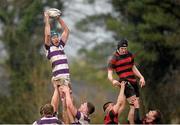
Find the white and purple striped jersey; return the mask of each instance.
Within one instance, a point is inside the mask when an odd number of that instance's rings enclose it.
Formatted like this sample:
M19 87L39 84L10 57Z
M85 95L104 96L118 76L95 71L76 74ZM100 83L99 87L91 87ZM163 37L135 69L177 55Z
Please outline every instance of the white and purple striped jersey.
M49 46L45 45L46 51L46 55L47 57L50 61L52 65L52 72L53 78L51 79L55 80L58 80L60 78L66 78L70 76L69 72L69 68L68 64L67 57L64 52L64 49L65 43L60 39L59 45L57 46L56 46L52 44Z
M81 112L79 111L78 110L75 118L75 123L72 124L90 124L90 120L89 117L88 117Z
M56 117L43 117L33 123L33 125L37 125L50 124L55 125L62 124L62 122Z

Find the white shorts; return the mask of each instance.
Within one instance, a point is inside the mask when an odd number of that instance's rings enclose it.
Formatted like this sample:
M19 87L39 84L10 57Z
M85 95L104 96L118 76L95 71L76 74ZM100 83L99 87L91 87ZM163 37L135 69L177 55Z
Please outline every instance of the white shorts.
M55 84L59 86L63 85L70 86L71 82L70 81L70 77L68 76L65 76L61 77L52 77L52 81L54 85Z

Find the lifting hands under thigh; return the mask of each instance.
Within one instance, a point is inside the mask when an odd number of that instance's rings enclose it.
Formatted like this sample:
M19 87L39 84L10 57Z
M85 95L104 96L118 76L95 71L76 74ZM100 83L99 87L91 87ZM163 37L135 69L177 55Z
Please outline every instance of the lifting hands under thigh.
M58 78L60 79L52 80L54 85L59 87L60 86L64 85L67 86L71 89L71 83L69 78Z
M133 102L137 99L136 95L134 95L128 98L127 99L128 103L131 105L133 105Z

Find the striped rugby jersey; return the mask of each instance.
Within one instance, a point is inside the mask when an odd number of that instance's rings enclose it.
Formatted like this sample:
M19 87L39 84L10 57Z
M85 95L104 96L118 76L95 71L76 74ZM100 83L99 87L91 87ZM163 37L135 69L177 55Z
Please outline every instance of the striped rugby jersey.
M111 60L109 61L108 68L109 69L115 70L120 79L121 82L121 79L126 79L131 83L135 83L137 82L133 71L132 68L134 64L134 58L133 54L132 54L129 52L126 53L128 54L121 55L117 52L115 52Z
M115 113L113 109L111 110L105 115L104 120L104 124L118 124L118 113Z
M72 124L90 124L90 119L81 112L79 111L78 110L75 118L75 123Z
M70 73L69 75L69 68L68 64L67 57L64 52L64 49L65 43L60 39L59 45L57 46L56 46L52 44L49 46L45 45L46 51L46 55L47 57L50 61L52 65L52 71L53 79L56 80L59 78L69 77Z
M40 125L47 124L51 124L55 125L62 124L62 122L60 120L59 121L57 117L43 117L33 123L33 125Z

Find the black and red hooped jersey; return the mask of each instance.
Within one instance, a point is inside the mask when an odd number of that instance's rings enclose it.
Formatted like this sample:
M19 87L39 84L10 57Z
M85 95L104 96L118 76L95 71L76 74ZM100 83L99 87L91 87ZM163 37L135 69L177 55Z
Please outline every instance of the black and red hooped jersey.
M112 110L110 110L106 115L104 118L104 124L118 124L118 113L116 113Z
M134 64L134 58L133 54L132 54L129 52L126 53L128 54L121 55L117 52L115 52L111 60L109 61L108 68L109 69L115 70L121 81L121 79L126 79L130 82L132 83L136 83L136 79L133 70L132 72L132 68Z

